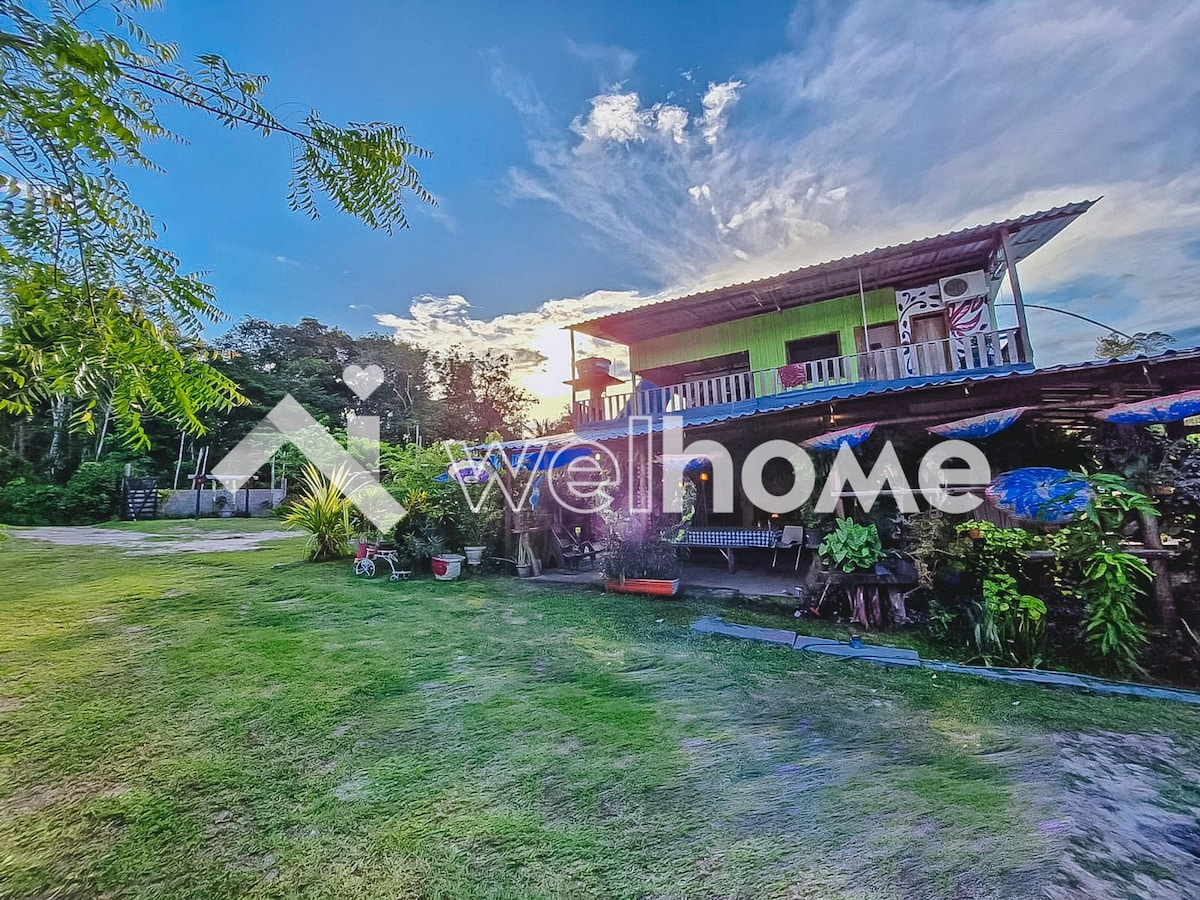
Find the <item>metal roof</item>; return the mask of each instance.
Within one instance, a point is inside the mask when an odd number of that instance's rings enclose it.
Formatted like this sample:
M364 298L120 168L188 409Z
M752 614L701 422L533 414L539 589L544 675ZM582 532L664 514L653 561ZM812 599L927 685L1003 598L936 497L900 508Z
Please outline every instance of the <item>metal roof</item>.
M984 268L993 282L1005 271L1002 256L997 254L1000 230L1007 229L1017 263L1026 258L1090 208L1098 200L1089 200L889 247L797 269L778 275L649 304L569 326L574 330L608 341L625 344L858 293L860 271L864 289L922 287L941 277Z

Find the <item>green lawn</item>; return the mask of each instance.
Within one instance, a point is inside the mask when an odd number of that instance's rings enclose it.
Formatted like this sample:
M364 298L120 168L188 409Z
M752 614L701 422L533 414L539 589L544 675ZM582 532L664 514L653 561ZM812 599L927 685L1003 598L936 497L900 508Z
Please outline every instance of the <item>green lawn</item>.
M1049 884L1063 896L1183 896L1193 885L1180 860L1200 855L1199 716L1183 706L1071 695L846 662L692 633L688 624L712 605L535 589L508 579L395 583L355 579L346 564L296 565L299 541L256 552L124 557L118 550L44 547L14 536L0 550L0 897L563 897L1012 898L1037 896ZM1146 838L1145 821L1161 823L1162 836Z

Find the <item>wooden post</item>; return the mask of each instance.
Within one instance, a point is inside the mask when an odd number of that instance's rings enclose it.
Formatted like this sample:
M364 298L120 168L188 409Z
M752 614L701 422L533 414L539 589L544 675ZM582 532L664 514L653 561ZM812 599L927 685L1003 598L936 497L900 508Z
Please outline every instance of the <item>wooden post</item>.
M850 593L852 609L851 622L857 621L864 630L869 629L870 624L866 608L865 593L865 587L860 584L855 584L850 589Z
M513 534L516 524L515 516L509 503L504 501L503 506L504 556L506 560L514 560L513 549ZM513 483L507 465L502 465L499 474L505 486L509 488L509 494L513 489Z
M1004 254L1006 267L1021 335L1024 362L1033 363L1033 352L1031 343L1023 298L1016 267L1016 263L1011 247L1010 235L1007 228L1001 228L1000 233L1001 244Z
M1177 611L1170 584L1167 560L1162 555L1154 555L1145 561L1154 573L1154 595L1160 624L1170 632L1175 630L1177 625ZM1144 546L1149 550L1163 550L1157 517L1150 515L1141 515L1141 523Z
M890 586L883 589L887 590L889 614L893 626L906 624L908 620L906 609L905 594L898 588Z
M868 610L871 626L877 628L881 628L883 623L883 616L881 596L884 587L876 585L872 585L867 588L869 603Z
M571 368L571 418L573 427L577 424L576 420L577 414L577 391L576 382L577 378L575 333L573 328L569 328L570 342Z

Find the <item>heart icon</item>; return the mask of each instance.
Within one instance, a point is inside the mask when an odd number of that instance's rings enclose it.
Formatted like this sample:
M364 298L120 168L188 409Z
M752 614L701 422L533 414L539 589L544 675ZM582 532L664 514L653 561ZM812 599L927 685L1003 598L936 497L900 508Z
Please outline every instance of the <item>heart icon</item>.
M344 368L342 375L344 383L362 400L366 399L384 382L384 373L380 366L372 364L364 368L353 364Z

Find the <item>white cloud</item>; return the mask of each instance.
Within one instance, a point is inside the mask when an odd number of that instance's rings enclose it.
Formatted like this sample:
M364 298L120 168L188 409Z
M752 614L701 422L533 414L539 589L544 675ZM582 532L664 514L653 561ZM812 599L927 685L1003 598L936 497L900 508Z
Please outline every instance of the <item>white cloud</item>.
M562 383L571 377L569 338L564 329L567 325L626 308L644 300L635 292L598 291L579 298L546 301L534 310L484 319L474 318L470 301L460 295L418 297L411 302L407 315L379 314L374 317L381 326L393 330L399 340L435 351L492 352L504 353L512 357L514 374L518 384L531 392L540 401L533 413L536 418L557 417L569 399L569 389ZM614 372L627 372L627 359L622 348L578 334L576 345L577 357L598 354L615 359Z
M646 97L628 87L611 88L590 99L586 111L569 124L549 117L532 87L509 98L530 112L530 163L509 173L514 195L560 208L605 252L631 259L663 286L662 296L759 277L852 253L1103 194L1104 200L1021 267L1027 299L1063 303L1125 330L1181 331L1196 326L1194 291L1200 272L1200 81L1193 59L1200 42L1200 4L1101 0L997 0L968 4L915 0L861 0L852 4L800 4L788 27L791 49L689 97L667 93ZM1030 312L1038 361L1046 364L1090 357L1096 330L1061 316ZM460 327L487 329L512 317L490 320L457 319ZM613 293L605 296L618 306L646 298ZM513 334L532 327L542 310L526 314Z
M571 127L585 142L596 141L610 141L621 143L644 139L643 130L646 124L647 115L641 110L639 97L635 92L615 93L594 96L591 101L591 109L586 119L576 119Z
M708 89L701 100L704 111L700 119L702 133L706 143L715 144L725 127L725 113L738 99L739 91L744 85L742 81L731 80L723 83L710 83Z
M278 255L274 257L277 264L291 266L300 266L301 263L284 255Z
M656 104L651 111L656 129L661 135L668 137L674 144L682 144L686 143L685 131L689 120L689 113L681 107L668 104Z

